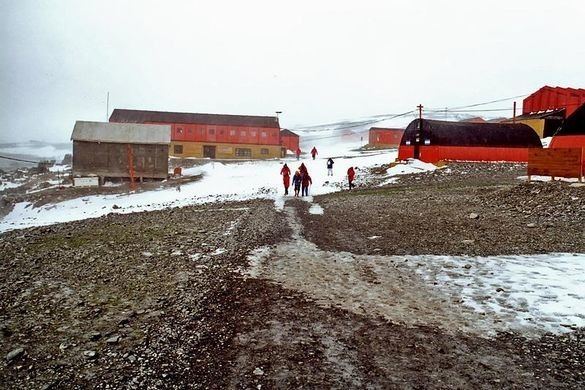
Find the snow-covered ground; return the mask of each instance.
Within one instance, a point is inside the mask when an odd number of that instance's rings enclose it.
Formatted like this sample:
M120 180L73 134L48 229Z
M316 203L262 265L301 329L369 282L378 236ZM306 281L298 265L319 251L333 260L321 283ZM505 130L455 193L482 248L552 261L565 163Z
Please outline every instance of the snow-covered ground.
M452 299L486 318L486 320L494 324L494 329L560 333L576 327L585 327L585 254L549 254L541 255L476 257L458 256L407 256L408 262L431 285L435 285L441 290L448 293Z
M311 195L324 194L339 190L346 185L346 171L351 166L357 167L357 183L364 179L360 176L367 168L392 162L396 157L396 151L351 152L348 157L336 158L332 176L327 176L326 159L331 155L326 148L321 150L318 159L302 158L300 162L293 158L274 160L238 162L227 163L211 162L204 165L183 170L185 175L202 175L202 179L176 188L169 188L125 194L87 196L34 208L30 203L23 202L16 204L12 212L0 221L0 231L99 217L109 213L127 213L160 209L216 201L262 198L273 199L279 207L284 203L284 191L280 174L283 163L287 163L293 172L297 169L301 162L305 163L314 182L310 190Z

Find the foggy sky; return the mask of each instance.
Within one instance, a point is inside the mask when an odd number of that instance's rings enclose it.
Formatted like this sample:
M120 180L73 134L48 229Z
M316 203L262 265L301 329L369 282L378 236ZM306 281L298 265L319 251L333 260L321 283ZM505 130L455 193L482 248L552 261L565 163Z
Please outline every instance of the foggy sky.
M543 85L585 87L585 30L582 26L585 4L583 0L488 0L346 1L42 1L0 0L0 141L29 140L68 141L75 120L106 120L106 93L110 91L110 109L119 108L260 115L273 115L275 110L282 110L281 126L288 127L412 110L420 103L433 108L463 105L533 92Z

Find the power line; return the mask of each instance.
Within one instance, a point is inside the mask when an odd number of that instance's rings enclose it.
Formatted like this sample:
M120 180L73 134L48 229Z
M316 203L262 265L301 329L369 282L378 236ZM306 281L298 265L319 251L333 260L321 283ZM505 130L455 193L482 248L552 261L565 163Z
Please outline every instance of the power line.
M469 108L492 104L511 100L516 99L530 95L528 94L523 94L521 95L520 95L504 98L488 101L486 102L476 103L468 105L451 107L452 110ZM441 110L440 108L435 109L437 110ZM445 111L445 109L444 109L441 111Z
M394 119L405 116L409 114L413 114L415 111L409 111L399 114L393 114L390 116L375 120L365 121L361 122L358 124L337 127L333 129L324 129L319 131L331 131L331 132L335 131L344 130L352 128L365 126L384 121ZM338 135L330 135L328 136L324 136L318 137L320 136L313 137L309 136L305 136L302 138L309 139L318 139L335 138L340 136ZM382 117L379 114L378 117ZM296 130L299 131L304 131L302 130Z
M16 161L32 163L37 164L39 163L39 161L35 161L23 159L16 158L12 157L4 156L0 155L0 158Z

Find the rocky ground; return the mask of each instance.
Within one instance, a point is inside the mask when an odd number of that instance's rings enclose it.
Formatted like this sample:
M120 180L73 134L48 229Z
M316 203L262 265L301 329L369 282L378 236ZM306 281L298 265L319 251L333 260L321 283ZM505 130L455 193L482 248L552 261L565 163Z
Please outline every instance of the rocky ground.
M0 387L5 388L412 388L582 388L585 384L585 333L581 328L566 334L530 338L507 332L489 336L451 326L462 315L446 303L433 320L432 300L416 276L399 269L392 280L402 285L401 295L384 294L376 271L363 261L356 267L364 290L353 292L315 286L310 278L298 278L304 262L325 261L324 276L332 281L356 277L344 260L358 256L409 254L520 254L562 251L585 253L585 234L581 225L585 215L585 189L561 183L524 184L515 178L523 173L521 166L460 164L422 175L406 176L392 186L363 188L314 198L325 210L323 215L310 215L308 203L291 199L280 212L268 201L231 202L125 215L111 215L96 219L0 234L0 337L4 361L0 371ZM384 240L369 240L372 235L384 236ZM328 253L317 258L310 253Z

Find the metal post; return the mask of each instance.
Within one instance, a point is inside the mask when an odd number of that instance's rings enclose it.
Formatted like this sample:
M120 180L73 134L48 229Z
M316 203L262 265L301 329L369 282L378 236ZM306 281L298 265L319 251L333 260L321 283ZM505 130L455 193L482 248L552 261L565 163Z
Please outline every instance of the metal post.
M513 104L513 123L516 123L516 101L514 101Z
M423 125L422 114L422 110L423 106L424 105L420 104L416 107L419 109L419 124L418 131L415 135L414 146L413 158L418 159L419 159L420 155L420 144L422 137Z

